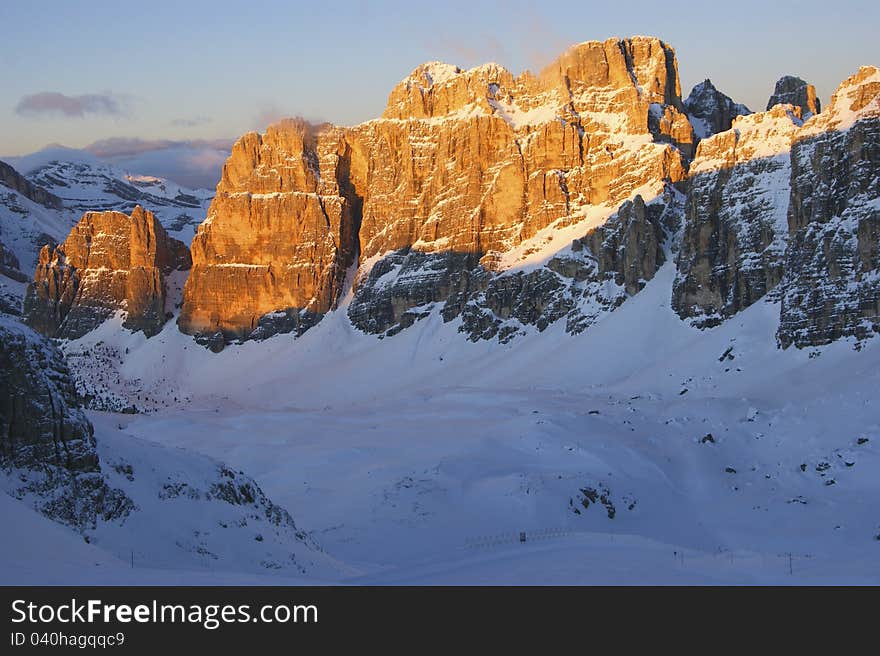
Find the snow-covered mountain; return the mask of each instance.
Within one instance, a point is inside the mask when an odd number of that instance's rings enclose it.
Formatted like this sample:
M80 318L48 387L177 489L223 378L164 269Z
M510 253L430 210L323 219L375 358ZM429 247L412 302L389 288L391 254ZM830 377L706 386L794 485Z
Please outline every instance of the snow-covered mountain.
M115 211L130 214L138 204L151 211L172 237L189 244L197 225L204 219L213 191L188 189L168 180L128 172L104 162L85 151L59 147L51 147L30 155L11 158L6 162L0 162L0 308L16 313L20 311L26 283L33 278L40 250L47 244L51 247L63 242L84 213L92 211Z
M7 162L34 184L62 199L64 207L79 215L87 211L102 211L111 210L129 213L138 204L152 211L173 235L189 244L197 225L204 219L208 204L213 196L213 190L185 188L169 180L127 171L102 161L86 151L59 147L50 147L30 155L8 158Z
M302 544L315 542L334 558L334 577L365 583L426 582L877 582L879 432L874 390L880 381L880 70L867 66L843 82L823 112L798 81L798 104L772 102L767 112L751 113L706 83L682 102L674 51L656 38L579 43L538 75L515 76L494 63L469 70L435 62L418 67L392 91L384 116L353 128L285 121L236 142L207 215L192 241L192 271L160 265L172 260L144 210L85 217L40 269L32 326L59 308L76 317L96 298L79 281L108 281L126 292L104 296L98 317L58 342L93 431L104 483L144 510L137 535L161 512L166 479L209 504L180 510L198 534L170 549L152 542L145 559L167 569L179 559L189 578L212 566L252 575L268 550L274 563L290 534L250 551L237 537L224 552L213 487L226 471L246 471L267 495L257 514L278 503L295 514ZM32 168L28 178L69 203L105 198L117 185L92 164L47 165ZM95 523L96 546L124 559L127 535L110 521ZM150 183L149 197L182 203L180 190ZM775 92L780 99L794 83L785 77ZM129 289L148 268L151 284Z

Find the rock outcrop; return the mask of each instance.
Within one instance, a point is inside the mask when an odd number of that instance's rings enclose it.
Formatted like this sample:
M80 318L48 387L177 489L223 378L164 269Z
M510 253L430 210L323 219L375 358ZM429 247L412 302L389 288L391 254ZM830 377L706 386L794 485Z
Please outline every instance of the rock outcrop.
M217 461L194 454L183 453L133 439L114 429L112 435L100 434L96 442L94 428L82 410L65 358L54 343L10 317L0 315L0 494L7 493L50 518L79 532L88 541L126 560L131 556L154 567L203 567L208 563L247 571L331 574L336 566L307 533L299 529L287 510L271 501L252 478Z
M677 276L673 287L672 305L681 317L693 319L697 326L716 325L754 302L776 287L782 278L784 255L788 232L787 220L791 141L801 125L800 108L789 105L777 105L770 111L735 118L732 129L702 140L691 168L683 234L677 261Z
M681 195L669 188L663 195L647 204L640 195L625 203L601 225L588 231L584 237L575 240L540 267L525 271L509 272L487 278L484 290L471 293L463 306L460 298L452 297L444 308L443 317L447 320L455 317L460 305L461 323L459 329L472 341L496 338L503 343L524 332L526 326L533 326L540 332L564 317L566 333L578 334L641 290L654 276L666 259L663 243L675 231L681 211Z
M821 103L818 97L814 86L795 76L784 76L776 83L774 92L767 103L767 111L780 104L789 104L800 108L804 121L821 112Z
M8 479L13 484L6 491L18 498L27 499L43 513L53 519L82 530L93 528L99 519L108 520L123 517L131 510L131 503L124 493L108 487L102 475L91 425L80 407L67 366L61 353L52 343L16 321L0 316L0 468L7 473L17 472Z
M684 160L693 154L693 131L682 106L675 53L659 39L640 37L578 44L536 76L526 72L517 76L491 63L467 71L437 62L420 66L391 92L383 117L348 129L289 120L271 127L265 135L247 134L235 145L211 208L193 243L193 270L186 284L180 327L186 333L247 337L258 328L262 316L273 313L322 315L336 306L349 268L356 263L398 271L422 267L423 254L438 255L431 266L436 286L369 317L361 312L369 303L351 305L355 323L379 331L428 299L439 301L461 284L459 270L481 260L489 270L502 254L522 246L550 225L567 226L581 221L590 207L607 206L609 212L638 193L660 195L665 182L678 182L685 177ZM371 276L367 270L357 278L369 289ZM376 264L391 252L389 263Z
M781 316L778 339L782 347L821 345L847 335L861 339L880 331L880 68L864 67L839 87L833 96L830 107L807 122L794 141L792 149L791 200L788 214L789 246L786 254Z
M63 203L61 199L43 188L32 183L19 173L11 166L4 162L0 161L0 185L7 187L16 191L25 197L38 204L48 209L57 210L63 209Z
M189 269L190 263L189 252L185 245L169 236L152 213L136 206L130 217L120 212L90 212L85 214L64 242L52 250L47 246L41 250L33 284L29 285L25 298L24 313L26 323L47 336L75 339L94 329L117 311L125 311L124 327L134 331L142 331L148 336L158 333L167 319L165 277L174 270Z
M744 116L752 113L750 109L744 105L735 102L728 96L718 90L708 78L705 81L696 85L684 102L684 108L693 127L695 138L700 140L730 129L734 120L739 116Z
M192 244L193 268L187 281L179 324L185 332L206 334L219 331L230 336L245 336L256 329L262 316L277 311L305 311L320 315L335 307L348 268L356 261L360 204L354 180L365 171L352 172L352 150L342 129L326 126L313 127L300 120L289 120L270 127L265 135L247 134L236 143L225 167L206 220L201 224Z

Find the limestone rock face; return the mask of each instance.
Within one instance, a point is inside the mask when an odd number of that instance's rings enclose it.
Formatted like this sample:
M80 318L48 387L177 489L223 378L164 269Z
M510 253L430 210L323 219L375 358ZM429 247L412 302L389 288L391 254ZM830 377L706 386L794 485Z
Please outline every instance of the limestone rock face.
M663 244L667 236L674 232L681 205L681 195L671 189L647 206L639 194L633 201L627 201L600 226L588 231L585 236L572 242L540 266L498 273L477 262L474 256L460 253L428 253L404 249L383 258L374 265L364 279L357 282L358 291L349 310L349 316L355 326L368 333L391 336L438 309L443 321L459 320L459 330L471 340L494 339L506 343L532 326L541 332L557 321L565 319L565 330L573 335L580 332L643 288L665 260Z
M804 120L821 112L821 103L818 97L814 86L795 76L783 76L776 84L774 93L770 98L767 105L767 111L779 104L788 104L800 107Z
M200 225L192 245L193 268L187 281L179 326L186 332L204 334L219 332L242 336L254 331L263 315L277 311L303 310L321 315L335 306L347 269L356 259L360 203L353 182L352 163L352 150L341 129L330 126L313 127L302 121L289 120L270 127L265 135L247 134L234 145L206 220Z
M674 284L672 305L681 317L694 319L697 326L715 325L755 302L778 284L782 277L784 254L788 234L787 215L791 141L801 125L800 108L789 105L776 105L770 111L736 118L731 129L701 141L691 168L682 240L677 260L677 276Z
M8 479L15 484L8 492L17 497L30 499L42 513L53 519L80 529L93 528L98 518L109 519L122 517L131 510L132 504L123 492L108 487L102 475L91 424L80 407L68 368L60 351L52 343L16 321L0 316L0 468L7 472L15 470L16 474Z
M792 146L791 201L788 214L790 236L785 266L780 327L777 336L782 347L821 345L847 335L862 339L880 331L880 68L864 67L838 88L825 112L809 119Z
M699 140L730 129L734 120L739 116L744 116L753 113L745 105L737 103L716 88L708 78L695 86L684 102L684 107L694 130L695 137Z
M137 206L130 216L115 211L86 213L61 246L51 249L47 246L41 251L33 283L28 288L25 298L24 316L28 324L48 336L75 339L92 330L119 309L127 314L123 326L134 331L142 331L148 336L158 333L166 320L166 293L165 276L175 270L184 270L190 267L189 252L185 245L169 236L152 213Z
M351 128L286 121L269 128L265 135L249 134L236 143L206 220L193 241L193 270L187 282L179 327L188 333L248 336L257 328L263 315L280 312L320 315L336 307L348 268L355 264L368 268L359 275L356 296L382 276L368 273L373 265L398 273L423 268L423 254L441 255L429 267L438 287L379 308L365 297L351 305L353 321L369 330L386 330L409 311L431 299L438 302L462 284L461 267L482 260L488 270L505 253L522 247L551 225L566 226L581 222L590 207L607 207L609 212L638 193L660 195L666 182L679 182L685 177L684 160L693 153L693 131L683 110L674 51L658 39L641 37L576 45L536 76L526 72L516 76L494 63L467 70L435 62L421 66L392 90L383 117ZM380 316L364 316L366 307L375 307ZM392 260L377 265L390 252Z

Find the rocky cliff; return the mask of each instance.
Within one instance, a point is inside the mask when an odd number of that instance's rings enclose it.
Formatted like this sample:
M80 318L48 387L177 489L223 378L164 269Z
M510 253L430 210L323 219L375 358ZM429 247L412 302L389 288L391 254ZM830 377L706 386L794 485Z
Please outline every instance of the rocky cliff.
M686 158L693 153L693 131L683 111L674 51L658 39L640 38L583 43L569 50L537 76L527 73L516 76L494 63L466 71L436 61L419 67L392 91L383 117L349 129L285 120L262 135L248 134L235 145L207 218L193 241L193 270L186 284L180 327L184 332L249 336L267 314L318 317L337 305L348 268L358 262L364 270L357 280L369 282L371 267L402 273L399 261L430 262L427 278L438 283L408 299L399 296L391 314L366 318L353 308L353 321L369 330L381 331L427 299L443 300L462 283L459 272L481 262L485 270L497 270L503 254L525 249L548 226L565 227L582 221L591 208L605 207L605 218L639 191L651 198L663 193L664 184L684 179Z
M673 287L672 304L680 316L694 319L698 326L714 326L761 298L781 281L787 234L788 187L790 174L790 142L801 125L800 108L789 105L778 105L769 111L736 118L731 129L701 141L691 168L685 213L685 224L677 260L677 276Z
M107 486L102 475L91 425L80 407L67 365L60 351L49 341L13 320L0 315L0 466L6 473L17 472L9 480L15 483L6 491L19 498L30 498L40 511L51 518L82 530L94 527L99 519L109 520L124 517L132 508L126 494Z
M785 76L776 82L775 89L768 102L767 111L780 104L789 104L800 108L802 116L805 120L821 112L821 103L818 97L814 86L795 76Z
M861 339L880 331L880 68L864 67L840 86L832 97L831 106L808 121L793 141L791 157L791 200L788 213L789 247L786 254L779 341L783 347L793 344L799 347L825 344L845 335Z
M880 249L880 71L874 67L864 67L840 86L825 111L801 122L801 109L819 109L803 86L784 80L776 89L794 89L806 94L797 105L771 103L771 110L734 120L732 129L702 141L690 171L688 198L672 302L678 314L700 326L714 326L771 292L782 302L778 340L782 347L821 345L847 335L861 340L880 330L878 253Z
M25 298L24 313L26 322L43 334L54 337L77 338L92 330L119 309L125 312L124 327L136 331L142 331L149 336L158 332L167 320L166 276L175 270L188 269L190 265L189 252L185 245L169 236L152 213L137 206L129 216L119 212L90 212L85 214L64 242L52 250L48 245L41 250L33 284L29 285Z
M63 203L61 199L55 195L29 181L12 167L4 162L0 161L0 185L14 190L32 201L49 209L59 210L63 208Z

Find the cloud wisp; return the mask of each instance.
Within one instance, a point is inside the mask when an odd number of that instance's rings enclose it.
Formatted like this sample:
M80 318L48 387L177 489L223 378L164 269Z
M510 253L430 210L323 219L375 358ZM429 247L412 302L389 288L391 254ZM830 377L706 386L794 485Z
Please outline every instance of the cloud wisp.
M42 92L23 96L14 108L15 113L21 116L36 117L48 114L58 115L70 118L83 118L89 115L98 115L124 117L130 114L129 102L125 97L111 93L86 94L74 96L70 96L57 92Z
M210 117L200 115L198 116L174 119L170 124L175 127L184 127L188 128L201 126L213 122Z
M167 178L188 187L210 189L217 185L223 165L228 157L234 140L230 139L200 140L185 140L179 141L159 139L153 140L135 138L117 137L98 141L88 146L84 150L101 159L126 168L131 172Z

